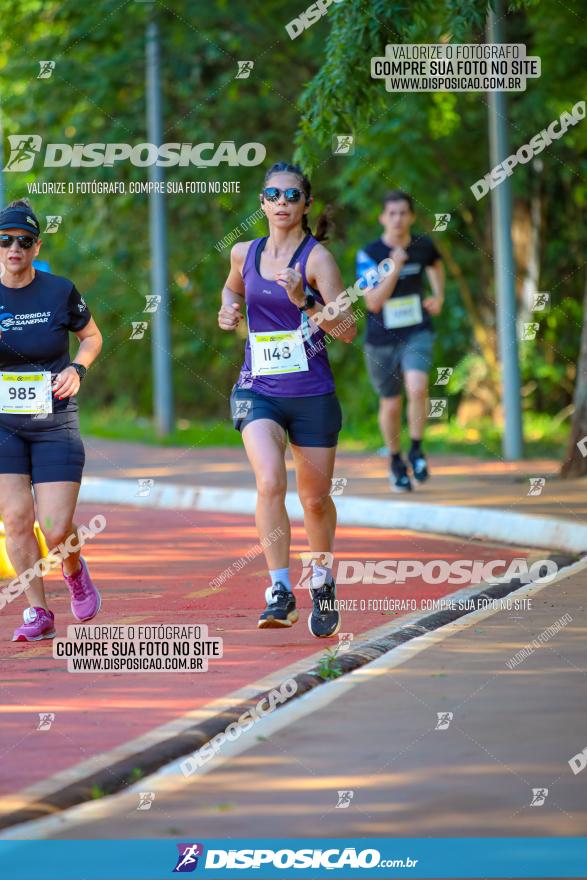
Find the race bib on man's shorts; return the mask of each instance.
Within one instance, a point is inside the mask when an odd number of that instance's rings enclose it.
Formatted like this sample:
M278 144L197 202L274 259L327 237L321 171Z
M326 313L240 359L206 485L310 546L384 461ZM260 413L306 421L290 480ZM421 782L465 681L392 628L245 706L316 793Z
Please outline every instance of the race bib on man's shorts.
M394 297L386 301L383 307L383 324L386 329L395 329L418 325L423 321L421 300L419 294L413 294L396 298Z
M13 414L47 414L52 412L51 372L46 371L35 373L18 373L1 371L0 376L0 413Z

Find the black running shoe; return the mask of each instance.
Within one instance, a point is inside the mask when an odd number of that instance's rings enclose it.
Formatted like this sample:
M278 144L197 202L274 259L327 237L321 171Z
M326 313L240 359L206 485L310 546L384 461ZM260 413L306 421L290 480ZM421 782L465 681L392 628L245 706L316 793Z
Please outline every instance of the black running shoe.
M258 628L274 628L289 627L297 621L299 617L299 613L296 609L296 603L295 596L281 582L277 582L273 587L266 588L266 598L267 606L260 616L258 622Z
M407 492L412 491L412 485L407 470L405 462L401 459L394 461L392 460L389 479L391 487L395 492Z
M429 473L426 458L422 452L412 453L410 452L408 456L411 466L414 479L419 483L425 482L429 477Z
M311 634L317 638L326 638L334 636L339 630L341 621L340 614L335 606L336 592L335 582L333 580L318 588L310 590L313 602L313 609L308 619L308 624Z

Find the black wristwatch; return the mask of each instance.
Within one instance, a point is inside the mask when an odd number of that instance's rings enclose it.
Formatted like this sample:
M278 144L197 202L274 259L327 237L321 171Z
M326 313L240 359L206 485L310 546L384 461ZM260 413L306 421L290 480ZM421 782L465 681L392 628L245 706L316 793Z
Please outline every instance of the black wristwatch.
M87 368L81 364L74 362L71 365L76 371L78 375L81 383L85 377L87 372Z
M306 296L305 305L298 307L301 312L305 312L315 306L316 300L314 294L306 292Z

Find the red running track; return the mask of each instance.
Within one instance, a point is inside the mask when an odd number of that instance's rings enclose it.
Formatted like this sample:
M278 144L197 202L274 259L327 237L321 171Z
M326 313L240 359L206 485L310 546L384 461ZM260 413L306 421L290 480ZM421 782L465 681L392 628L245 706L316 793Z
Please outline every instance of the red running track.
M224 638L224 657L210 662L208 673L162 672L138 673L68 673L65 660L53 660L50 641L20 644L9 641L21 618L24 603L19 599L0 611L0 725L1 793L12 793L132 739L172 719L336 643L336 639L320 642L310 636L306 623L310 602L308 591L297 590L300 623L288 630L257 630L257 620L267 583L263 557L259 556L215 590L208 583L258 542L252 516L140 509L88 504L78 508L77 523L87 523L98 512L107 518L107 528L86 547L91 572L103 595L103 609L93 623L187 623L208 625L210 635ZM526 556L529 551L394 530L341 526L337 533L336 558L349 560L414 559L505 559ZM460 588L449 584L430 586L414 580L408 585L349 585L338 589L339 598L439 598ZM66 627L73 623L66 586L55 572L46 581L58 635L66 636ZM357 635L398 617L384 610L344 613L342 630ZM307 547L301 524L292 526L292 560ZM50 730L38 731L39 712L55 712ZM301 570L300 562L292 567L295 581Z

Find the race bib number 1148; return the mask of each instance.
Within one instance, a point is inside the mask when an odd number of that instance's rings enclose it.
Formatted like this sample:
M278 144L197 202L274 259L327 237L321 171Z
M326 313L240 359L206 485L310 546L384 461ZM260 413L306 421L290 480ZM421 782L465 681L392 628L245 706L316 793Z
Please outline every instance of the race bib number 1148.
M256 332L250 332L250 344L252 360L252 376L273 375L287 373L305 372L309 370L308 362L300 330L296 329L292 331L272 331L264 333Z

